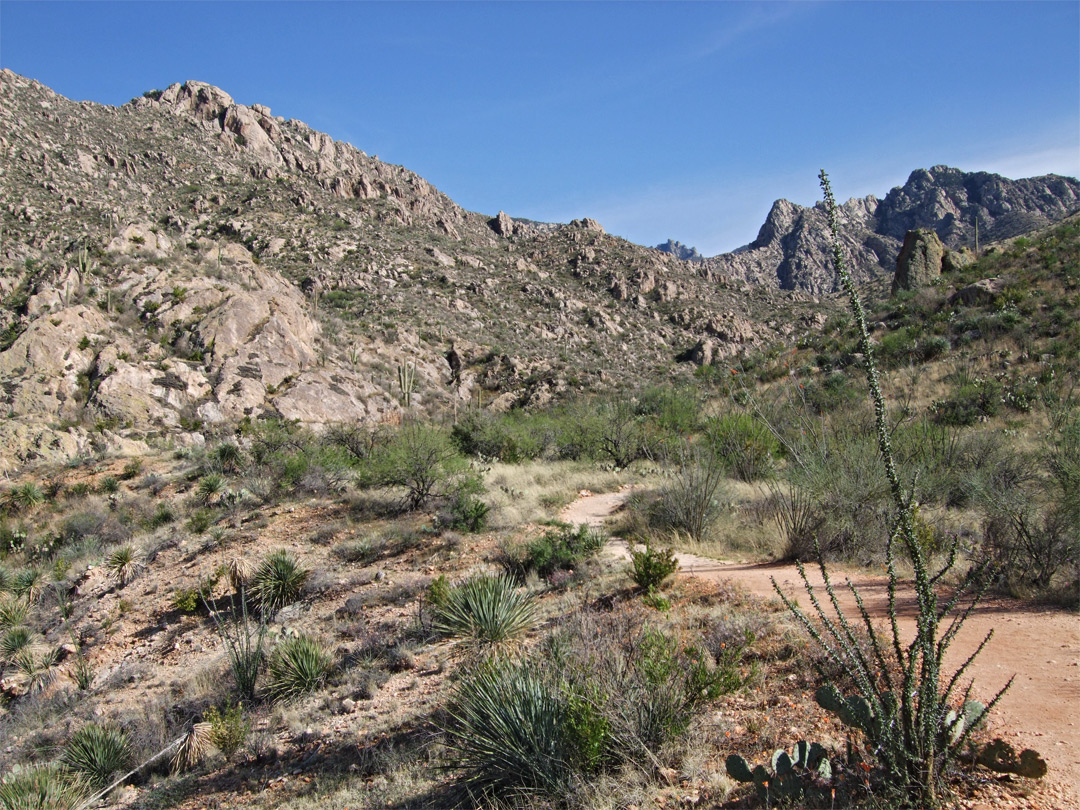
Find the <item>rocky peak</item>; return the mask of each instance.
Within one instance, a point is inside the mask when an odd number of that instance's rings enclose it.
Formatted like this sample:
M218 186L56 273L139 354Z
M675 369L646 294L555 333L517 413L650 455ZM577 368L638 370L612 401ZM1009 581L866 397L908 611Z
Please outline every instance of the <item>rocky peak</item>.
M666 242L656 246L657 250L672 255L681 260L695 262L702 262L704 258L695 247L689 247L678 241L669 238Z

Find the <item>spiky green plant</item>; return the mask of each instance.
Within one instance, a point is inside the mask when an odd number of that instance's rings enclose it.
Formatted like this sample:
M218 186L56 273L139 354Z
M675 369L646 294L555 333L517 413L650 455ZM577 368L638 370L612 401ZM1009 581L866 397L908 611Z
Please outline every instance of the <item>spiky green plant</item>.
M29 613L29 607L27 603L13 595L9 596L0 597L0 629L5 629L18 626L25 622Z
M9 591L11 587L12 577L11 572L4 566L0 565L0 594Z
M12 580L11 592L29 604L34 604L40 596L45 585L45 576L39 569L27 568L16 573Z
M42 690L51 684L56 679L60 650L55 647L47 647L36 644L29 644L18 651L12 656L12 661L27 691L34 692Z
M251 593L259 607L260 613L266 617L272 616L283 607L299 599L302 588L310 573L307 569L302 568L291 554L283 549L270 554L259 566L252 577Z
M237 445L231 442L224 442L215 448L213 456L225 471L237 471L243 463L243 453Z
M826 215L832 234L833 259L854 315L869 394L874 410L877 441L893 501L893 524L886 547L889 604L887 633L877 631L856 587L850 586L859 608L854 622L843 611L821 554L817 556L829 608L825 607L800 562L799 571L814 611L804 611L773 580L774 587L790 611L855 685L857 694L845 698L834 686L819 692L819 702L865 733L886 782L915 806L936 807L941 803L944 777L975 729L1011 685L1012 679L984 706L969 700L973 684L960 688L965 671L991 638L992 630L972 654L951 675L944 667L944 657L964 622L981 597L984 567L974 566L950 597L939 601L937 587L952 568L957 554L955 543L943 568L933 573L914 521L915 493L904 489L894 463L885 400L881 391L873 347L863 307L847 267L840 241L837 208L826 173L820 173ZM913 586L916 608L915 638L907 643L899 627L897 603L900 580L897 557L904 554L914 571ZM859 624L869 638L869 652L859 643ZM963 714L963 725L955 719Z
M84 726L74 733L65 747L61 758L62 762L74 771L84 774L94 788L99 789L106 787L111 776L129 765L132 759L132 753L127 734L123 729L112 725L99 725L91 723Z
M286 701L294 699L317 689L322 685L330 671L333 663L331 657L317 640L307 635L299 635L282 640L275 648L269 659L267 670L268 677L267 691L272 699Z
M143 567L134 550L131 546L124 546L110 553L106 561L106 568L119 585L123 587L137 576Z
M215 473L209 473L200 479L196 492L196 499L199 503L208 504L220 497L225 490L225 480L222 475Z
M563 795L573 775L573 752L566 735L566 708L557 691L528 665L488 663L460 683L448 712L447 741L453 763L465 771L464 782L475 794L502 797L538 792L551 796Z
M26 626L17 626L8 629L0 639L0 660L11 660L22 650L31 646L35 642L34 633Z
M101 482L100 487L101 492L108 494L114 494L120 491L120 481L114 476L109 475L105 477Z
M58 763L25 767L17 765L0 778L0 807L4 810L73 810L80 807L90 792L90 788L82 774L72 772Z
M517 588L512 577L504 576L479 576L450 589L441 603L434 606L434 628L449 636L470 639L478 643L496 643L516 639L530 630L536 624L536 611L533 596Z
M39 485L33 482L26 482L15 487L7 493L6 505L12 512L19 513L32 511L45 502L45 495Z

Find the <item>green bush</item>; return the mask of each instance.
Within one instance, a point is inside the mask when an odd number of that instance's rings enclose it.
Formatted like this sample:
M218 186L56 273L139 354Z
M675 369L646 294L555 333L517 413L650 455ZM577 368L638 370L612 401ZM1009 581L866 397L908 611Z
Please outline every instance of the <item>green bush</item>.
M460 494L453 497L448 508L448 525L454 530L474 533L483 531L486 526L491 507L481 499L471 494Z
M775 465L775 460L779 455L779 445L768 426L763 421L748 414L729 414L710 420L706 427L706 432L713 450L731 471L734 477L748 482L772 476Z
M631 566L630 573L634 582L648 594L653 594L669 576L674 574L679 565L672 548L656 550L652 547L650 539L646 541L643 551L630 546Z
M468 638L478 643L493 644L515 639L529 631L536 624L536 611L533 597L517 588L514 580L507 576L479 576L451 589L433 603L434 629L451 637Z
M84 774L95 789L105 788L115 774L130 766L133 757L127 733L116 726L106 725L87 724L74 733L65 747L62 756L62 762L75 771Z
M571 569L603 548L603 536L585 524L580 524L575 527L565 524L556 524L554 528L547 531L540 537L519 546L505 548L501 562L505 570L519 582L524 582L529 572L534 571L542 578L549 578L555 571Z
M685 445L681 450L678 465L672 477L661 487L658 499L653 508L653 521L665 529L687 533L694 541L703 541L707 539L714 523L726 507L725 492L725 470L721 459L711 449Z
M289 701L318 689L324 682L331 670L333 662L330 656L318 641L306 634L283 639L274 649L267 664L267 691L272 700Z
M433 497L461 490L455 485L470 472L468 462L461 456L446 432L428 425L410 424L397 431L375 449L369 466L364 473L362 482L370 485L405 489L403 507L411 511L426 505Z
M262 615L270 617L283 607L299 599L302 588L310 573L307 569L302 568L291 554L283 549L270 554L260 565L253 574L251 593L257 604Z
M204 721L209 724L209 740L227 759L231 759L234 754L244 745L250 730L250 724L244 715L242 702L235 705L226 705L223 709L213 706L204 713Z

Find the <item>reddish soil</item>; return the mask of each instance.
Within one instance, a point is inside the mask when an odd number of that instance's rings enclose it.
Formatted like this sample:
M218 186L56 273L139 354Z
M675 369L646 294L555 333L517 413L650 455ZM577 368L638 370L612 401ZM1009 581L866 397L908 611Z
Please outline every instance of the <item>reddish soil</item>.
M991 715L988 731L1009 741L1018 750L1031 747L1043 755L1049 767L1042 807L1080 807L1080 618L1071 613L998 597L982 601L966 621L945 659L950 672L971 655L989 632L994 636L968 669L968 680L974 680L974 695L987 701L1014 676L1013 684ZM805 607L811 606L796 567L788 564L748 564L718 561L680 552L680 576L733 581L751 593L766 599L776 597L773 581ZM628 493L624 491L599 495L584 493L559 516L566 522L598 525L619 508ZM836 585L849 580L856 585L872 618L887 618L888 595L886 578L859 572L829 572ZM914 600L910 589L898 594L901 633L914 636ZM843 609L849 616L855 612L855 601L847 588L836 588ZM628 557L625 542L612 539L609 552ZM812 585L821 586L820 570L809 570Z

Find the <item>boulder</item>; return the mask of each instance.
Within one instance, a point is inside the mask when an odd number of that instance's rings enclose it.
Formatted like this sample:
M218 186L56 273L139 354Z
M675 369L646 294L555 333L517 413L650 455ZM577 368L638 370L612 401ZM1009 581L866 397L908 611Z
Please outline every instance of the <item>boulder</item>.
M961 303L967 306L981 306L993 304L1007 285L1008 281L1002 278L987 278L966 286L949 297L949 304Z
M964 247L959 250L947 250L943 258L942 265L942 273L954 273L970 265L975 261L975 257L969 248Z
M678 355L675 359L679 362L691 362L699 366L712 365L716 352L716 347L715 342L711 339L706 338L698 341L694 346Z
M900 290L915 290L930 286L940 277L945 250L942 242L935 232L925 229L918 229L907 232L898 258L892 286L893 295Z
M508 237L513 235L515 227L514 220L501 210L496 217L490 220L489 224L496 233L501 236Z

